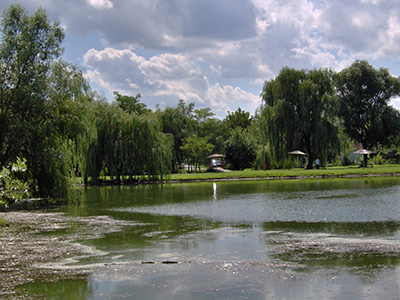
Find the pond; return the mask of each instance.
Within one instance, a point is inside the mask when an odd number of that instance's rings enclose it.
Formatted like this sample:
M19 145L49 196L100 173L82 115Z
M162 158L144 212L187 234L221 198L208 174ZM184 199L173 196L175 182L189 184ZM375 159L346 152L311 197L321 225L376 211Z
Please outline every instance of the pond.
M22 286L26 291L42 295L46 299L361 299L400 299L400 178L382 178L251 181L111 187L82 187L81 202L59 210L72 218L91 217L109 222L113 229L86 239L73 241L91 249L92 254L40 267L53 268L92 268L91 274L84 279L57 281L53 283L36 282Z

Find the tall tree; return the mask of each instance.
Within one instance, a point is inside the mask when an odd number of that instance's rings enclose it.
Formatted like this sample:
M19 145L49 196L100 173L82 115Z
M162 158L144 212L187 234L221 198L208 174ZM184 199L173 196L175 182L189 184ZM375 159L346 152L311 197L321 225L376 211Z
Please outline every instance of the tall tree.
M226 160L230 162L233 169L235 170L239 170L251 167L256 157L257 147L255 140L248 132L239 127L235 129L231 130L230 135L225 144Z
M194 109L195 115L194 115L196 123L195 125L197 136L207 139L207 142L213 145L215 153L224 153L225 141L229 132L224 124L224 121L218 118L214 117L214 113L212 113L211 109L207 107L208 108Z
M151 110L147 108L145 104L140 102L141 94L138 93L136 96L132 96L122 95L115 91L114 90L115 100L121 109L127 112L132 114L133 113L140 115L150 111Z
M400 95L400 79L391 75L387 69L382 68L378 70L374 68L366 61L357 60L349 67L338 74L336 82L339 102L339 115L343 119L345 132L349 137L362 144L363 148L370 149L379 143L383 145L390 143L393 139L397 137L400 129L399 124L399 114L394 108L389 105L389 100L394 97Z
M3 13L1 21L0 68L0 165L5 165L16 160L17 156L24 157L33 180L33 187L38 187L39 196L64 196L66 191L65 175L66 167L63 154L58 147L60 140L53 122L55 108L49 100L51 83L49 79L52 67L63 51L61 44L64 37L64 33L58 22L50 23L45 10L39 9L30 16L20 4L13 4Z
M81 173L82 168L85 164L85 159L90 142L95 136L95 127L92 121L92 105L96 98L96 93L91 91L90 87L83 74L82 70L76 66L62 61L57 61L52 67L51 72L48 79L50 83L48 106L52 108L52 126L56 131L62 144L58 146L62 149L67 161L67 166L69 170L75 169Z
M215 115L211 110L211 108L207 107L205 108L195 109L194 112L195 113L194 117L200 125L201 124L205 122Z
M212 144L208 143L207 139L199 137L195 134L188 137L183 140L183 145L180 147L184 154L184 156L187 160L189 164L195 164L195 172L197 172L197 167L201 164L205 162L208 155L210 155L214 147Z
M168 107L163 110L158 112L159 118L162 128L163 133L172 135L174 142L174 152L172 164L172 170L176 172L178 167L183 161L183 155L181 147L183 144L183 139L191 135L194 131L195 121L193 113L194 109L194 103L185 104L184 100L179 100L177 107Z
M121 182L123 175L129 175L131 179L146 179L153 180L161 179L171 171L170 167L172 158L172 138L166 134L162 133L160 124L155 115L151 114L138 115L129 113L121 109L116 102L110 104L104 100L94 103L94 109L96 132L96 138L92 140L88 151L84 176L93 182L97 182L101 174L109 175L117 182Z
M229 129L234 129L239 127L243 129L245 129L250 126L252 122L252 118L250 115L250 113L243 110L239 107L235 112L229 112L224 120L224 121Z
M338 151L339 145L335 123L335 117L332 78L332 72L328 70L315 70L309 71L284 68L276 78L265 83L261 94L264 102L263 109L264 126L267 131L265 135L269 142L268 146L270 158L269 160L273 167L281 168L289 166L288 152L295 150L302 150L308 153L308 168L312 168L313 160L319 158L324 164L330 152Z

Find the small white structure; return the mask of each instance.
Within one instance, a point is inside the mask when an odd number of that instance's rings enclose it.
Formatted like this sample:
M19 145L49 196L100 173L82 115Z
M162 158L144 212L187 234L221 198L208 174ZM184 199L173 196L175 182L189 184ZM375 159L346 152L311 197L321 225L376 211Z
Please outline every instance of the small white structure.
M214 154L209 156L206 158L210 160L210 167L213 168L218 168L216 167L222 168L224 167L224 163L223 159L225 158L225 155L219 154Z

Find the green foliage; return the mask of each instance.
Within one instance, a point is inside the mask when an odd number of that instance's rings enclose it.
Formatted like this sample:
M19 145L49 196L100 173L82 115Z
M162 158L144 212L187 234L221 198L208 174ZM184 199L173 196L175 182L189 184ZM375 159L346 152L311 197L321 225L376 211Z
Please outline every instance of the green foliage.
M0 68L0 162L3 198L23 197L27 181L33 196L60 198L67 197L71 171L78 166L86 181L98 182L102 174L109 176L117 183L128 177L132 180L159 180L173 172L179 172L179 167L185 159L198 166L212 151L224 154L234 169L253 167L262 168L265 148L267 168L288 168L291 163L287 153L297 149L308 153L309 168L317 156L323 165L337 161L340 154L348 154L354 147L354 141L381 154L375 158L376 163L400 160L396 147L400 146L400 112L389 105L389 99L400 94L400 81L384 69L376 70L364 61L358 61L338 74L325 69L308 71L284 68L276 78L265 82L262 92L263 105L254 117L240 108L234 112L229 112L224 120L216 119L210 108L194 109L194 104L180 100L176 106L153 112L140 102L141 95L127 96L114 91L115 101L110 104L95 92L91 91L81 69L61 60L64 32L57 22L51 23L42 8L30 15L20 4L13 4L3 13L1 21ZM16 157L24 157L25 172L14 172L10 165L18 161Z
M262 125L264 134L269 144L267 148L270 161L273 168L287 168L290 164L290 159L287 153L294 150L302 150L308 154L308 168L312 168L312 164L315 158L319 158L322 164L326 163L329 156L339 152L339 146L338 131L336 125L335 103L333 95L332 72L328 70L317 70L309 71L284 68L275 79L265 82L262 93L264 103L262 109Z
M239 107L235 112L229 112L224 120L224 121L229 129L234 129L239 127L243 129L245 129L250 126L252 122L252 117L251 119L250 113L243 110Z
M385 159L384 161L382 154L379 154L375 155L373 159L373 163L376 165L381 165L385 163Z
M197 136L207 139L207 142L213 145L214 151L216 153L224 153L225 141L227 136L227 132L226 127L223 121L217 118L213 117L214 115L209 108L203 108L201 109L196 109L195 112L195 132Z
M93 134L93 127L91 123L90 108L92 95L88 84L79 68L59 59L63 51L61 44L64 37L63 30L57 22L51 24L48 19L46 11L39 9L30 16L20 4L13 4L3 14L1 26L0 63L0 117L2 124L0 131L0 166L5 166L16 160L18 156L25 158L27 167L26 178L30 183L33 195L42 197L63 198L68 197L69 177L72 166L82 162Z
M240 128L238 128L231 131L231 135L226 142L225 147L225 152L226 158L231 165L232 169L236 170L240 170L251 167L256 157L257 146L254 139L247 132Z
M157 135L157 139L154 148L152 148L153 154L154 159L152 161L154 170L154 174L160 175L160 180L164 180L172 172L171 163L173 156L173 138L171 135L162 133L161 132Z
M0 131L0 165L4 166L16 160L17 156L25 157L28 170L28 175L32 184L34 194L43 197L64 197L66 193L66 178L67 172L64 153L61 153L60 148L62 137L59 130L62 119L61 99L57 99L54 95L59 95L57 88L59 84L53 80L57 72L66 68L53 68L57 63L62 51L61 43L64 37L63 31L57 22L51 24L44 9L38 9L33 15L28 15L26 11L21 5L16 4L11 6L8 10L3 12L1 27L0 64L0 117L2 124Z
M16 202L26 198L30 197L29 184L23 180L26 170L26 160L18 158L17 157L17 161L9 168L3 167L0 173L0 206L6 206L10 203Z
M175 108L172 107L168 107L163 110L158 112L159 118L162 128L162 132L166 134L170 134L173 138L174 142L173 154L173 158L171 168L175 173L177 170L184 160L183 154L181 148L184 139L192 134L194 130L195 126L195 120L193 115L194 107L194 103L189 103L187 106L184 101L180 100L178 104Z
M145 104L140 102L141 95L139 93L135 96L132 96L122 95L115 91L114 92L116 104L117 103L121 109L131 114L134 113L138 115L145 114L143 113L148 113L152 110L147 109Z
M48 89L47 80L51 64L60 55L62 50L60 44L63 38L63 32L57 23L50 25L45 10L39 9L30 17L21 5L15 4L3 13L1 25L0 64L0 117L2 124L0 131L0 166L15 160L27 139L33 138L38 128L46 125L44 118L47 112L46 103Z
M377 144L387 145L394 142L398 143L398 132L400 129L400 117L399 112L389 105L389 100L394 97L400 95L400 79L392 76L387 69L383 69L376 70L366 61L356 61L348 68L339 73L336 78L336 83L338 92L339 106L339 116L343 119L345 132L349 137L362 144L365 149L371 149Z
M184 154L184 156L187 160L189 164L194 164L196 167L196 173L197 171L197 166L201 164L206 162L206 157L210 155L214 147L212 144L208 143L206 138L201 138L196 135L192 135L192 136L185 138L181 147Z
M207 108L196 109L194 110L195 116L195 118L199 124L201 124L205 122L215 115L211 110L211 109L207 107Z
M63 194L59 194L58 197L65 197L69 195L67 189L69 185L68 177L70 176L73 169L79 169L80 174L85 166L85 161L90 143L95 136L95 130L92 120L92 103L96 97L96 93L92 93L89 85L83 75L82 70L75 66L62 61L57 61L52 67L51 72L48 79L50 83L48 107L49 105L49 122L54 130L51 132L53 139L53 154L59 150L57 156L62 158L62 163L58 160L52 166L58 166L58 172L53 167L47 172L52 173L51 177L58 176L58 184L57 191L63 186Z
M98 182L99 178L102 173L109 176L117 182L122 182L121 176L125 175L129 175L131 179L136 178L155 180L160 179L171 172L172 149L173 141L170 135L161 132L161 127L155 116L150 114L142 115L130 114L121 109L116 103L110 104L104 101L94 103L93 110L97 136L90 145L86 161L84 176L94 182Z

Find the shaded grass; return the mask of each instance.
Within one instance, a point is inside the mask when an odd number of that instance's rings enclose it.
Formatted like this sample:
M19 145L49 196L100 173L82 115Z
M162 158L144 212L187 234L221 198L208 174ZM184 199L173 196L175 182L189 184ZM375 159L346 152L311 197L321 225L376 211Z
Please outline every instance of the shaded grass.
M368 176L400 176L400 165L376 165L376 166L363 169L357 166L335 167L330 167L323 169L315 170L317 169L307 170L302 169L266 170L246 170L242 171L220 172L197 173L177 174L172 174L170 180L173 181L183 181L219 180L260 179L298 178L309 178L332 177L345 177Z

